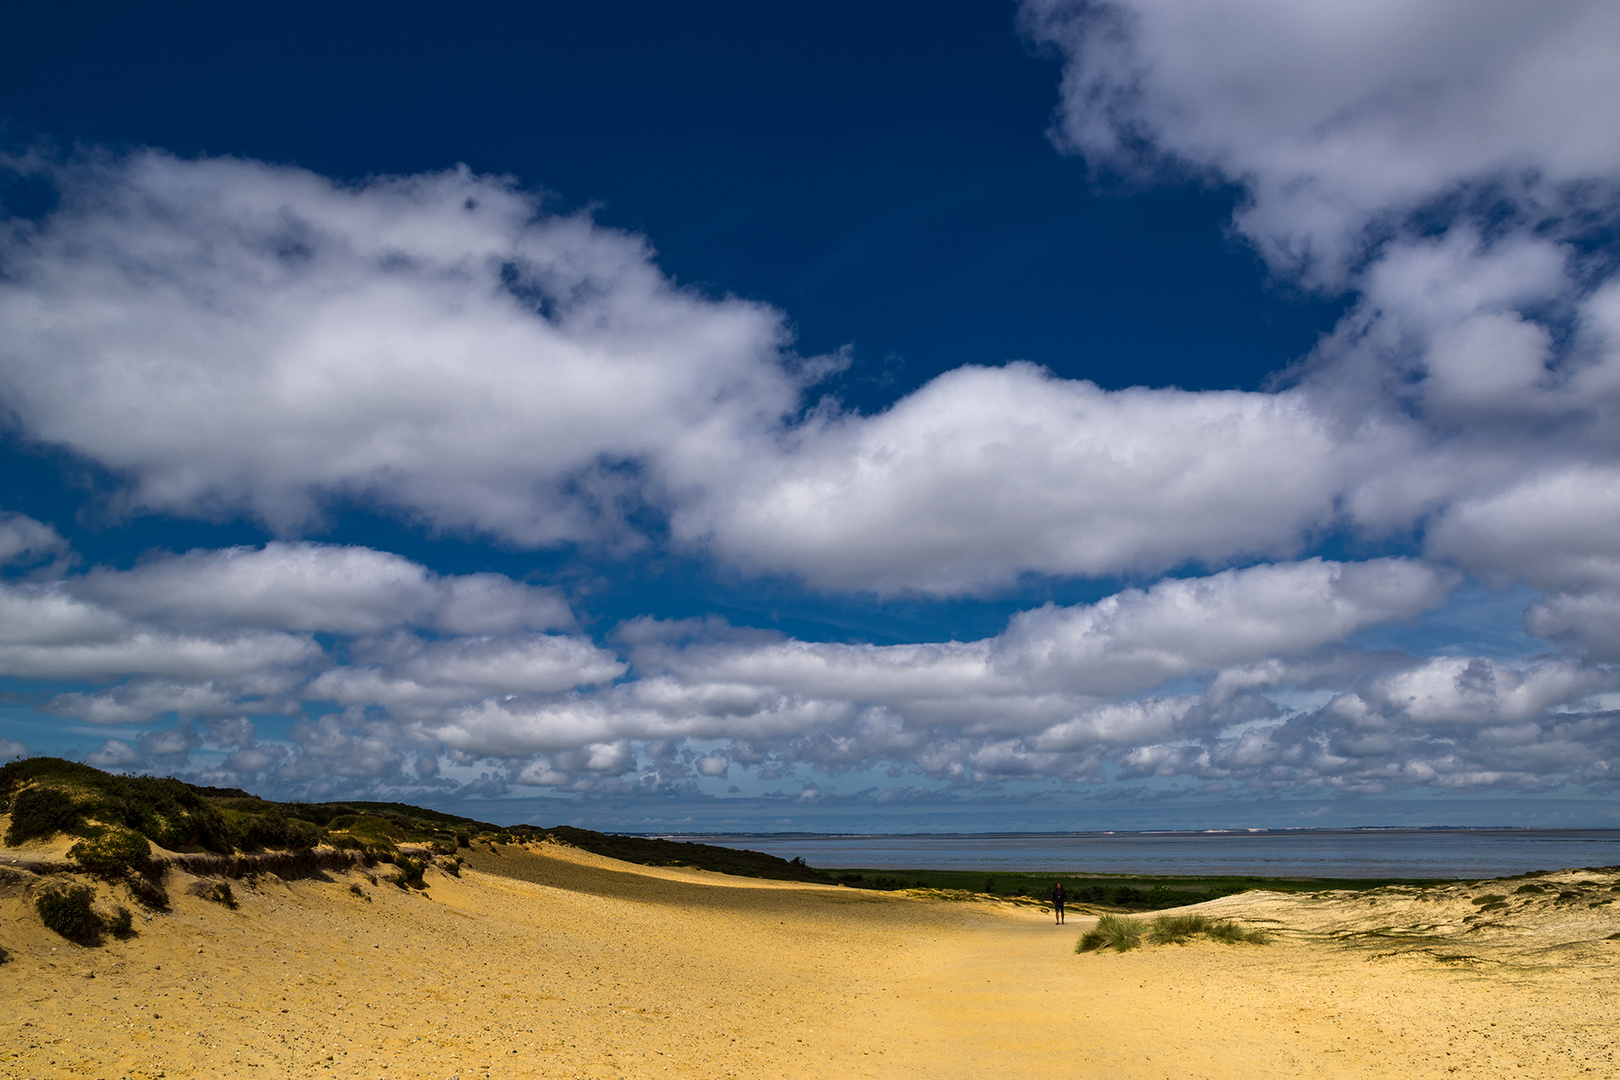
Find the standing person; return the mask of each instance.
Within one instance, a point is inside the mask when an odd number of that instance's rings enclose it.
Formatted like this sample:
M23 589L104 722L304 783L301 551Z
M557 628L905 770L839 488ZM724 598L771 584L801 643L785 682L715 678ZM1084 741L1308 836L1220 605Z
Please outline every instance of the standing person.
M1060 925L1064 923L1064 908L1066 900L1066 893L1062 882L1055 882L1052 894L1052 900L1056 924Z

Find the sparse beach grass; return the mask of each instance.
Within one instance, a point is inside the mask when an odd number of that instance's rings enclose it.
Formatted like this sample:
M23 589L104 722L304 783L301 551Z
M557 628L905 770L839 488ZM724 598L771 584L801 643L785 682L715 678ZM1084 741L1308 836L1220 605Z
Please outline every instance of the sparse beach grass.
M1198 914L1161 916L1147 924L1123 915L1107 914L1100 917L1096 926L1081 936L1074 951L1080 953L1110 949L1120 952L1128 951L1146 943L1156 945L1181 944L1200 937L1226 944L1267 944L1271 937L1262 930L1246 928L1232 920L1221 920Z
M1248 943L1253 944L1267 944L1271 938L1264 931L1245 928L1233 920L1219 920L1196 914L1157 917L1148 929L1147 938L1153 944L1180 944L1197 937L1204 937L1226 944Z
M1098 924L1081 936L1075 948L1076 953L1107 949L1123 952L1139 947L1143 938L1143 927L1139 922L1126 916L1111 914L1106 914L1098 918Z

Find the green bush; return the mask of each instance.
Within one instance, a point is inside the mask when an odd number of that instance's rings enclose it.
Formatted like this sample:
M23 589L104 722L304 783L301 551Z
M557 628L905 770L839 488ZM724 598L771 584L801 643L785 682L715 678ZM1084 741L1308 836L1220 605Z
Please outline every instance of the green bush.
M400 841L409 839L405 830L395 823L376 815L364 814L351 814L335 817L328 823L327 828L344 832L374 847L393 847Z
M100 944L106 924L93 908L93 891L89 886L80 884L64 884L47 888L35 899L36 910L47 927L69 940L87 946Z
M78 807L70 795L58 788L50 787L32 787L18 793L11 805L11 821L5 837L6 844L14 846L32 839L47 839L59 832L78 833L84 823Z
M1077 943L1075 952L1084 952L1109 948L1122 952L1135 948L1141 943L1143 932L1141 924L1125 916L1110 914L1100 916L1096 926L1084 934Z
M423 878L425 866L422 862L405 856L401 856L396 860L399 872L393 879L394 883L403 889L408 888L425 889L427 886Z
M10 800L11 796L27 785L64 786L92 786L109 775L90 766L53 757L35 757L12 761L0 767L0 801Z
M128 777L109 774L85 765L54 758L31 758L0 765L0 800L12 800L14 819L6 841L11 844L32 835L47 836L63 830L87 837L86 820L128 828L163 846L177 850L195 846L221 854L232 851L221 811L204 795L204 791L170 777ZM15 809L19 801L23 810L20 830Z
M136 932L133 927L132 913L126 907L118 906L113 917L106 924L113 936L121 940L126 940L135 936Z
M303 820L276 813L244 815L231 826L229 835L235 845L249 851L270 848L297 850L307 850L321 843L326 832L319 826Z
M196 847L218 853L229 853L233 851L224 817L218 809L194 788L172 777L143 777L123 778L123 806L128 824L162 846L174 850Z
M69 847L68 857L88 872L110 880L122 879L131 871L141 872L151 866L151 846L146 837L125 829L110 828L94 839L82 840Z

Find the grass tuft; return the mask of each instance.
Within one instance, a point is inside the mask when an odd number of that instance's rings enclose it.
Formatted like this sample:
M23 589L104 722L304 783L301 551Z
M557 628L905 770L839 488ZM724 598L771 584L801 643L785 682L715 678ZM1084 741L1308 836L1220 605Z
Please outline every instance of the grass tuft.
M1127 917L1113 914L1106 914L1100 917L1096 926L1081 936L1076 947L1076 953L1112 948L1120 952L1128 951L1138 946L1142 941L1143 929L1140 923Z
M1197 937L1204 937L1226 944L1248 943L1267 944L1270 936L1259 930L1248 930L1231 920L1215 920L1203 915L1180 915L1176 916L1162 916L1154 920L1148 932L1148 940L1154 944L1180 944Z
M1211 939L1225 944L1234 944L1245 943L1259 945L1270 944L1271 938L1268 933L1259 929L1245 929L1233 920L1224 920L1213 924L1206 933Z
M1162 916L1153 920L1147 935L1149 941L1154 944L1179 944L1198 936L1208 933L1212 920L1200 915L1181 915L1179 916Z

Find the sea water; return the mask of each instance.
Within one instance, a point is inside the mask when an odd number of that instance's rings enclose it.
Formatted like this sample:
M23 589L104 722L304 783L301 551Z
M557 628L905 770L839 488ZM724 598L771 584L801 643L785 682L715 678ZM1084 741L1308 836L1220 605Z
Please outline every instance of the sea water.
M1381 878L1494 878L1537 870L1620 865L1620 830L1508 829L1394 829L887 835L765 834L666 834L666 838L762 851L822 868L978 870L1161 875L1248 875L1274 877Z

